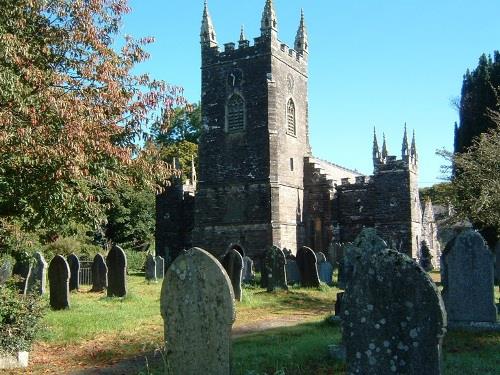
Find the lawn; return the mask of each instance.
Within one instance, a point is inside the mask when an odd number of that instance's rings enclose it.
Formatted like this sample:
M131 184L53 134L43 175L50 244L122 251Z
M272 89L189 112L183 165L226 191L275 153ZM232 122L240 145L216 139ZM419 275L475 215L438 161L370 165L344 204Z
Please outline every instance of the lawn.
M71 296L72 309L64 311L48 311L43 323L44 327L32 352L30 374L61 374L112 366L120 373L135 374L164 374L162 353L163 325L159 310L160 283L147 284L141 274L129 275L129 295L125 298L107 298L103 293L91 293L85 288ZM316 289L291 288L277 293L268 293L257 287L244 287L243 301L236 304L237 315L233 330L233 350L232 357L234 373L243 375L344 374L344 364L329 358L327 348L328 344L338 344L341 338L340 326L325 319L331 314L337 290L326 286ZM451 332L446 335L444 343L444 374L498 374L500 366L500 333L477 333Z

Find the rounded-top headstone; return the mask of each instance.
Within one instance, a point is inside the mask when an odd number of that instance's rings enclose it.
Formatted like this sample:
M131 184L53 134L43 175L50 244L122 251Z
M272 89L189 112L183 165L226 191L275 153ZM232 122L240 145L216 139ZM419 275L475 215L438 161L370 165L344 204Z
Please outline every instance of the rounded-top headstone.
M78 257L74 254L70 254L67 258L67 261L70 268L71 273L69 287L70 291L75 290L79 290L79 280L80 262Z
M57 255L51 260L48 271L50 296L50 306L55 310L65 309L70 307L69 290L70 268L65 258L61 255Z
M317 263L318 265L322 263L327 261L326 258L325 254L322 252L318 252L316 253Z
M346 355L348 374L378 375L383 374L412 374L439 375L441 366L440 350L442 339L446 331L446 314L439 291L430 277L417 263L407 256L394 250L383 250L371 256L369 261L357 264L354 276L348 285L342 300L342 317L343 341L346 347Z
M301 285L304 287L319 287L320 283L317 266L317 260L316 255L313 250L308 247L303 246L299 249L296 256L297 260L297 264L300 272L301 278Z
M368 253L376 253L383 250L387 249L388 247L387 243L379 236L377 231L373 228L363 228L359 235L355 239L352 245L360 249L364 255Z
M104 257L100 254L96 254L93 260L91 271L92 271L92 281L93 285L91 291L94 292L101 292L108 287L108 269Z
M244 263L243 262L243 258L240 253L240 252L235 249L231 249L225 256L222 260L222 264L228 275L231 281L233 287L234 295L236 300L241 301L242 299L242 287L241 287L243 272Z
M287 290L288 288L286 274L286 259L284 254L282 250L275 246L271 246L266 252L264 261L263 274L263 279L265 276L267 292L273 291L278 289L282 289Z
M464 231L448 243L442 255L442 263L441 272L443 288L443 297L450 322L496 322L497 314L494 297L494 262L493 255L482 236L476 231L470 229Z
M199 248L193 248L178 256L168 269L162 285L161 298L161 310L165 325L165 335L167 358L174 375L191 375L206 374L229 375L231 370L230 358L231 346L231 328L235 318L234 297L230 279L217 259L209 253Z
M43 254L37 250L33 256L34 261L28 282L29 286L28 287L29 290L38 294L43 295L46 290L46 285L47 271L48 265L44 258Z
M118 245L113 245L106 258L106 262L108 269L108 282L107 297L122 297L126 296L127 292L127 280L126 276L127 266L127 260L125 252Z
M145 265L145 277L147 281L155 281L157 280L156 271L156 261L155 257L151 254L148 254L146 258Z

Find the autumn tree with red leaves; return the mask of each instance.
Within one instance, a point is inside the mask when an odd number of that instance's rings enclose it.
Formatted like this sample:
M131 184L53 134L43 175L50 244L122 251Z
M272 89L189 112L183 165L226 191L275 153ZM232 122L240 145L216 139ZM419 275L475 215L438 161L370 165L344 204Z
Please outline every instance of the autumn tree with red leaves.
M15 221L27 230L57 228L69 220L97 224L102 220L105 209L100 201L99 191L123 183L145 186L154 189L171 175L172 170L156 156L158 151L148 140L146 129L156 120L161 111L183 103L180 89L142 75L132 74L132 68L149 57L143 47L153 39L147 38L136 41L130 37L118 40L120 26L123 15L130 11L125 0L3 0L0 15L0 233Z

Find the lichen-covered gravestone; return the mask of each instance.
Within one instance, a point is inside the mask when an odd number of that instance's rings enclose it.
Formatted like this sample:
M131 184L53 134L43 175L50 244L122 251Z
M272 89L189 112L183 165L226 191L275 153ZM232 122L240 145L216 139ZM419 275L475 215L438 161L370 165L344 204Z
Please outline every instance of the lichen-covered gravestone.
M356 265L354 275L347 288L342 301L342 316L343 342L346 347L347 370L349 375L359 374L368 375L394 374L421 375L439 375L441 370L441 343L446 330L446 314L439 291L428 274L409 257L394 250L383 250L370 256L367 260Z
M48 271L50 295L50 306L55 310L65 309L70 307L69 290L70 268L65 258L61 255L57 255L51 260Z
M150 254L148 254L146 258L145 265L145 277L147 281L151 281L156 282L157 279L156 274L156 261L154 256Z
M155 257L156 263L156 277L160 279L162 279L164 278L165 270L165 260L161 256L157 256Z
M70 268L71 276L70 275L69 290L71 291L75 290L79 290L80 285L79 284L79 280L80 262L78 257L74 254L70 254L67 258L67 262Z
M241 255L237 250L231 249L224 257L222 260L222 264L228 275L231 282L233 288L234 294L236 300L241 301L242 299L242 287L241 285L242 281L243 263L243 259Z
M296 260L288 259L287 260L286 269L287 283L291 285L296 284L301 282L300 273Z
M29 291L42 295L46 292L46 287L47 271L48 265L43 256L42 252L35 252L34 257L33 255L34 260L32 268L30 274L28 282L29 286L28 287Z
M127 280L126 276L127 266L127 260L125 252L117 245L113 245L112 249L109 252L106 259L106 263L108 268L108 282L107 297L122 297L126 296L127 292Z
M472 229L464 231L448 243L442 255L441 273L443 286L443 297L450 322L496 322L497 312L494 299L494 262L493 255L480 234Z
M266 279L266 287L269 292L279 289L288 289L286 275L286 259L284 254L282 250L275 246L272 246L266 251L262 273L265 273Z
M255 275L254 273L254 269L253 260L247 256L246 256L244 257L243 258L243 264L244 264L243 268L243 272L242 281L245 283L251 283L254 279Z
M320 283L317 267L317 259L315 254L313 250L309 248L304 246L298 250L296 258L301 277L301 285L304 287L319 287Z
M0 264L0 285L4 284L11 276L12 274L12 265L10 261L9 260L5 260L1 263Z
M231 351L231 330L235 315L233 290L228 276L217 259L207 252L198 248L193 248L178 256L168 269L162 285L161 298L161 311L165 326L165 335L167 359L172 375L197 375L202 374L229 375L231 371L230 355Z
M93 285L91 291L94 292L101 292L108 287L108 269L104 257L100 254L96 254L93 260L92 267L91 272L92 270L92 277Z

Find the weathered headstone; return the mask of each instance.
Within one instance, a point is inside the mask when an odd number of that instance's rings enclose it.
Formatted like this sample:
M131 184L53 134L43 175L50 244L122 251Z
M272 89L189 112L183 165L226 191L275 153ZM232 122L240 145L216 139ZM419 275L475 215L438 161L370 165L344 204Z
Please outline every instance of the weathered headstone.
M231 249L224 257L222 260L222 264L228 275L231 282L233 288L234 294L236 300L241 301L242 299L242 287L241 285L242 281L243 263L243 259L241 255L237 250Z
M327 260L325 254L322 252L317 252L315 253L316 255L317 263L318 267L320 263L328 261Z
M126 276L127 268L127 261L125 252L117 245L113 245L107 256L106 260L106 264L108 268L108 282L107 297L124 297L127 293L127 280Z
M28 290L28 282L31 272L31 258L28 253L24 252L19 260L18 258L14 265L12 273L20 279L16 284L21 294L26 294Z
M325 283L328 285L332 285L333 281L333 267L331 263L327 261L326 261L319 264L318 271L319 277L321 282Z
M243 259L243 272L242 281L245 283L249 283L253 282L255 276L254 269L253 260L247 256L246 255Z
M46 287L47 271L48 265L43 256L42 252L35 252L34 257L33 255L34 260L30 274L28 282L28 290L36 293L42 295L46 292Z
M74 254L70 254L67 258L67 262L70 268L70 273L71 271L69 286L70 291L77 290L79 290L80 284L79 285L79 280L80 262L78 257Z
M333 264L337 264L343 256L344 253L343 250L344 245L338 242L334 241L335 242L331 242L328 248L327 254L327 259L333 266Z
M264 263L262 272L266 275L267 284L266 287L268 292L273 291L279 289L288 289L286 275L286 259L284 254L282 250L275 246L272 246L266 251Z
M91 272L92 270L92 279L93 285L91 291L94 292L101 292L108 287L108 269L104 257L100 254L96 254L93 260L92 267Z
M320 283L317 267L317 261L316 256L313 250L309 248L304 246L298 250L296 258L301 277L301 285L304 287L319 287Z
M66 260L62 255L57 255L51 260L48 271L50 295L50 306L55 310L65 309L70 307L69 291L70 269Z
M287 259L286 269L287 283L291 285L296 284L301 282L300 273L296 260Z
M145 277L147 281L151 281L156 282L157 279L156 274L156 260L154 256L150 254L148 254L146 258L145 265Z
M382 250L369 256L369 261L356 264L354 276L348 285L342 300L342 316L343 342L346 346L347 374L377 375L390 374L439 375L441 370L441 343L446 330L446 314L439 291L428 274L409 257L394 250Z
M193 375L206 374L229 375L231 371L230 355L231 351L231 328L235 318L234 297L231 281L217 259L207 252L198 248L193 248L179 255L168 269L162 285L161 298L161 311L165 326L165 335L167 359L173 375Z
M165 260L161 256L157 256L155 257L156 263L156 276L158 279L162 279L164 278L165 270Z
M472 229L464 231L448 243L442 255L441 273L443 288L443 297L450 322L496 322L497 311L494 298L494 263L493 255L480 234Z
M5 260L1 263L0 264L0 285L4 284L11 276L12 274L12 265L10 261L9 260Z

